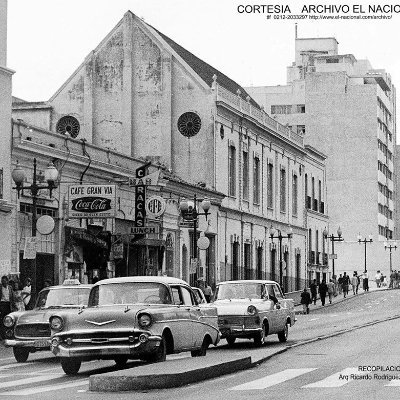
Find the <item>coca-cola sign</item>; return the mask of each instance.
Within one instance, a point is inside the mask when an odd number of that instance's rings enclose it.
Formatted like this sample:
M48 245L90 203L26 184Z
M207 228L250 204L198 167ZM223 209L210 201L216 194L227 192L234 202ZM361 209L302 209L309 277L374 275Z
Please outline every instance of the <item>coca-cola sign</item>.
M75 185L69 187L69 208L68 212L69 218L83 218L87 217L106 218L111 218L115 217L115 208L116 190L115 185Z
M98 197L86 197L72 200L72 210L83 212L94 213L102 212L103 211L107 211L111 209L111 200L109 199Z

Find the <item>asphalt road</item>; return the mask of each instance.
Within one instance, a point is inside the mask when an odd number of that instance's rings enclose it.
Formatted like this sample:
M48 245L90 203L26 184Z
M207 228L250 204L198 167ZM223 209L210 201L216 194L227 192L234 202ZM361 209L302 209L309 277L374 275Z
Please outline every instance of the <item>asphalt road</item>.
M400 326L400 319L393 319L387 322L377 322L400 314L400 290L372 292L365 295L351 296L347 301L316 310L312 310L310 315L298 315L298 320L290 332L288 344L292 346L310 341L310 343L296 346L253 369L181 388L145 393L92 393L88 391L89 375L116 370L112 361L94 361L83 364L81 372L75 377L68 377L64 375L56 359L49 353L38 353L31 356L28 363L22 364L15 363L10 350L0 347L0 397L5 396L29 397L36 400L53 399L56 395L58 400L95 398L100 399L120 398L139 399L202 399L206 398L219 399L265 398L278 399L282 398L311 399L315 398L356 399L398 399L400 395L398 386L386 386L391 382L376 378L369 380L339 379L337 374L350 375L361 365L380 365L387 366L400 364L400 342L397 337ZM212 350L218 352L247 353L261 350L254 348L251 341L243 341L236 344L233 349L228 349L222 342L218 349ZM269 340L267 346L281 346L274 335ZM330 339L313 340L333 332L338 334ZM351 330L369 322L369 327ZM133 361L129 366L134 367L141 364ZM173 357L187 357L186 353Z

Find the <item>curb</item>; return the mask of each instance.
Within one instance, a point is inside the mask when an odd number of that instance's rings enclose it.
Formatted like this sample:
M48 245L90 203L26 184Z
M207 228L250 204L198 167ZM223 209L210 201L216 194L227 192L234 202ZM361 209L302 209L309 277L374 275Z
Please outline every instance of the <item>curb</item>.
M251 357L245 357L215 364L204 365L204 358L190 359L191 369L181 360L174 360L161 363L168 371L163 370L158 373L154 373L154 364L149 364L144 366L134 375L124 374L119 371L92 376L89 379L89 390L97 392L133 391L144 390L161 389L177 387L229 374L252 367ZM193 362L198 365L193 368Z

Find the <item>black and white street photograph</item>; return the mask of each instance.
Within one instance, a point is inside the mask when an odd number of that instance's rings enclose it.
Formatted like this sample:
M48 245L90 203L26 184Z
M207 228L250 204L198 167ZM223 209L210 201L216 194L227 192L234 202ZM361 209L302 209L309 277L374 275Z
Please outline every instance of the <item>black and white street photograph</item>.
M360 0L247 2L233 0L0 0L0 399L59 400L164 400L331 399L371 400L400 399L400 151L397 135L397 108L396 87L400 85L400 2Z

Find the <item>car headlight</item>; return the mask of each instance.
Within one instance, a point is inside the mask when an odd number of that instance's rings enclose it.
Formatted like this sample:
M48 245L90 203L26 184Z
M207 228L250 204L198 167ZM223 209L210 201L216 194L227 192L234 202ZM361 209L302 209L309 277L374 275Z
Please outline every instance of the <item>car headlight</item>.
M252 305L248 306L247 311L247 312L249 315L253 315L257 314L257 310L255 306Z
M6 315L3 320L3 323L6 328L11 328L15 323L15 319L14 317L10 315Z
M147 328L152 325L153 321L151 315L145 313L138 315L138 320L139 326L143 328Z
M52 330L58 331L62 330L64 323L62 318L57 316L55 316L50 318L50 326Z

